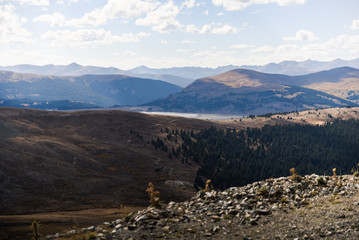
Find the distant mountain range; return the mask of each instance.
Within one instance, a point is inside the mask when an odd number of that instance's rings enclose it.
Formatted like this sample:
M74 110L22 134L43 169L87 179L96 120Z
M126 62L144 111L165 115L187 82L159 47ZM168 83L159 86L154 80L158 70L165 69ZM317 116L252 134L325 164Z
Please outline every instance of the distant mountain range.
M162 69L149 68L145 66L141 66L128 70L123 70L112 67L107 68L92 66L84 66L74 63L67 65L53 65L51 64L42 66L30 65L29 64L10 66L0 66L0 70L10 71L22 73L29 73L45 75L64 76L76 76L90 74L102 75L119 74L142 78L161 80L183 87L187 86L195 80L200 78L217 75L231 70L240 68L267 73L291 75L303 75L346 66L355 68L359 68L359 58L351 60L336 59L328 62L309 60L300 62L294 61L284 61L280 63L270 63L262 66L250 65L235 66L233 65L217 67L218 68L186 67L160 68Z
M107 107L115 105L139 105L163 97L181 90L181 87L163 81L157 80L139 78L122 75L87 75L67 77L44 75L17 73L5 71L0 71L0 101L0 105L9 104L19 104L24 107L29 106L37 108L44 104L39 102L51 101L53 105L56 101L70 100L65 104L71 108L70 104L78 106L77 108L81 108L80 103L86 108L93 106Z
M318 72L325 70L329 70L335 68L346 67L344 66L355 68L359 68L359 58L355 59L349 60L336 59L332 61L326 62L312 60L308 60L300 62L294 61L284 61L280 63L270 63L263 66L259 66L243 65L239 68L242 68L257 71L266 73L281 74L296 76L297 75L303 75Z
M139 70L143 68L140 67L138 71L131 72L131 70L127 71L121 70L117 68L111 67L107 68L94 66L84 66L74 63L67 65L54 65L52 64L40 66L27 64L11 66L0 66L0 70L16 72L21 73L27 73L44 75L59 76L78 76L91 74L92 75L110 75L117 74L130 76L139 78L143 78L159 80L165 81L169 83L183 87L188 85L196 79L194 78L187 78L180 75L172 75L164 73L160 73L155 71L150 71L146 72Z
M308 109L326 107L356 106L359 102L359 70L351 67L342 67L303 75L293 76L281 74L272 74L239 68L218 74L214 74L229 69L235 66L220 67L215 69L190 67L186 68L156 69L141 67L132 70L131 74L141 76L167 76L167 81L157 80L112 73L124 71L113 68L104 68L72 64L65 66L48 65L42 66L20 65L11 67L22 71L40 71L67 75L59 76L29 73L19 73L7 71L0 71L0 106L6 106L27 107L45 109L83 109L101 107L140 106L151 111L244 114L242 115L259 114L274 112L285 112ZM355 65L359 59L350 61L338 60L326 63L313 61L297 62L285 62L275 65L271 64L261 67L270 70L276 66L278 70L300 69L299 65L308 72L314 69L343 64L350 64ZM187 84L191 72L196 76L205 76L194 81L184 89L169 82L178 81L183 85ZM89 71L93 74L78 75ZM113 74L101 74L105 72L110 72Z
M149 106L151 111L193 112L208 113L233 113L246 115L253 114L260 114L274 112L286 112L291 111L325 107L333 107L356 106L359 99L359 70L348 67L343 67L317 73L299 76L293 76L277 74L270 74L244 69L238 69L229 71L215 76L198 79L180 92L158 100L145 104L145 106ZM336 86L335 90L329 87Z

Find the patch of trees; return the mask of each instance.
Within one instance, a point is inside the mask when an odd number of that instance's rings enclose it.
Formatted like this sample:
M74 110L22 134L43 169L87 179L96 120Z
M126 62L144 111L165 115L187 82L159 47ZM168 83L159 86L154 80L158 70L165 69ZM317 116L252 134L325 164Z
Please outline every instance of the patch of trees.
M151 143L155 148L156 151L158 148L162 150L163 151L168 152L168 149L163 140L161 140L158 136L156 140L151 140Z
M215 188L224 189L233 186L239 186L267 178L285 176L289 174L289 169L294 167L299 174L330 174L334 167L341 174L348 173L359 162L359 120L336 120L323 126L299 125L271 126L267 125L260 129L256 128L239 131L235 129L220 130L213 127L196 133L180 131L180 135L182 142L179 154L187 158L191 158L201 166L197 173L195 185L203 188L207 179L211 179Z

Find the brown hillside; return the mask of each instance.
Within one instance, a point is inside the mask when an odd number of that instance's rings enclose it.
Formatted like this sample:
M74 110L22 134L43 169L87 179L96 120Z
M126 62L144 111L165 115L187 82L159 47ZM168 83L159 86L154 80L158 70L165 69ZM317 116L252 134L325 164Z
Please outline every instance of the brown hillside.
M0 108L0 175L0 213L9 213L58 211L98 207L116 207L122 204L141 205L148 205L148 200L145 192L148 182L152 180L161 193L161 197L164 201L185 199L193 195L194 188L183 189L165 185L166 180L179 180L193 184L197 167L194 163L182 164L180 160L175 158L169 159L168 154L160 150L155 151L154 147L147 142L158 137L163 138L167 135L159 130L167 126L171 129L193 129L210 126L210 122L166 116L154 116L131 112L117 111L97 111L57 112L4 108Z

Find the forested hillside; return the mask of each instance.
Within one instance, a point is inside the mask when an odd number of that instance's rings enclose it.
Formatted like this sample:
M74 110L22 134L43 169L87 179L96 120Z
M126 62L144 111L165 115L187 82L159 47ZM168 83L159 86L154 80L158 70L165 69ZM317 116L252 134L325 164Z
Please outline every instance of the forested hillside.
M179 149L172 149L172 154L185 162L189 157L201 166L197 173L196 186L203 187L206 179L211 179L215 188L224 189L233 186L239 186L267 178L285 176L289 174L289 169L294 167L299 174L309 174L314 173L332 175L332 169L336 168L338 173L350 173L351 169L357 165L359 153L359 120L336 120L323 126L301 125L279 125L271 126L267 125L262 128L249 128L245 130L228 129L224 130L213 127L196 133L192 132L179 131L178 138L182 140ZM174 137L168 137L170 141Z

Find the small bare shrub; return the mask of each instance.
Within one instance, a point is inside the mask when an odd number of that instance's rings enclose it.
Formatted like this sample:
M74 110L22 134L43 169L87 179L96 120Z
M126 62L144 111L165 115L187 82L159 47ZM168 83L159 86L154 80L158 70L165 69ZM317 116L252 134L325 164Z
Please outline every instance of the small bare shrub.
M33 221L31 225L32 231L32 240L39 240L41 235L40 236L39 230L41 226L41 224L39 222L35 221Z
M210 178L209 180L206 181L206 185L204 191L204 192L208 192L212 190L210 189L213 189Z
M269 193L266 186L261 187L258 191L257 191L259 195L266 196L269 194Z
M297 182L301 182L302 181L302 177L298 175L295 171L295 168L291 168L290 171L292 174L290 177L291 179L297 181Z
M153 186L152 182L150 182L148 183L149 187L146 191L148 193L152 206L157 207L161 206L160 205L160 197L159 199L160 192L155 190L154 185Z

